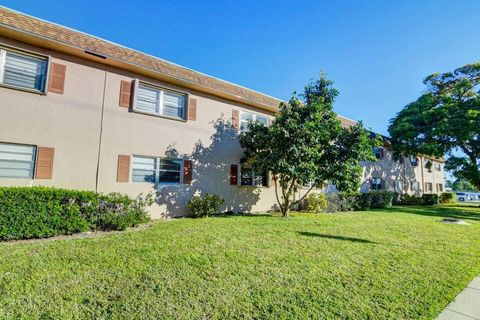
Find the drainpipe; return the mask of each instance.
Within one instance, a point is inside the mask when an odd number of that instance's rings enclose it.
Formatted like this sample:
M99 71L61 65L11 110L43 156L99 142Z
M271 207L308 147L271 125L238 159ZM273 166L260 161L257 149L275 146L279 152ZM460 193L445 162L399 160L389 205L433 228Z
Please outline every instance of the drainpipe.
M105 104L106 88L107 77L108 69L108 65L105 65L104 87L103 88L102 107L101 111L100 124L100 129L99 136L98 149L97 164L96 168L95 185L95 192L98 192L99 172L100 159L103 129L104 113Z
M425 188L424 173L423 156L420 157L421 169L421 173L422 185L421 187L422 193L425 193Z

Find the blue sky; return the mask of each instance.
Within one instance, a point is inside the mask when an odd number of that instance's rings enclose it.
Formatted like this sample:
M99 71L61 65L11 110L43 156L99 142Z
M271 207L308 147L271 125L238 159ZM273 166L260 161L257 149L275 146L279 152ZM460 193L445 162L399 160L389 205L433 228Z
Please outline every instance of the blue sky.
M19 11L80 30L240 85L283 99L288 99L293 91L301 91L305 84L324 70L335 83L340 95L335 106L337 112L352 119L364 121L365 125L380 133L387 133L388 120L406 104L416 99L424 89L422 79L428 74L439 71L448 71L465 64L480 60L480 0L450 1L207 1L184 0L180 1L76 1L54 0L50 1L2 0L1 4Z

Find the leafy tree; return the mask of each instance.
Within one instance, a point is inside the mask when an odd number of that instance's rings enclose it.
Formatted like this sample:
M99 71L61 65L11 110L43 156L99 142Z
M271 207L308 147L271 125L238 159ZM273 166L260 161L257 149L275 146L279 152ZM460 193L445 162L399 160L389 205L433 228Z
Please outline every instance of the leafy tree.
M453 71L441 74L436 73L425 78L424 82L427 86L427 92L421 96L414 102L409 104L391 120L389 130L392 140L395 155L405 154L410 155L422 154L439 157L449 155L445 168L453 173L457 178L466 179L480 190L480 97L479 93L480 77L480 62L464 66Z
M468 181L464 179L458 179L452 183L452 190L457 191L476 192L480 191L472 184Z
M333 104L338 92L333 87L333 82L329 80L322 74L319 80L306 85L304 94L299 96L294 95L289 102L280 104L280 111L275 115L275 120L269 127L257 122L250 123L247 131L241 134L240 141L245 150L245 154L255 170L271 173L274 182L276 198L283 216L287 216L289 211L305 197L315 187L322 187L327 181L335 184L340 191L356 191L359 187L362 170L358 161L375 159L372 148L378 144L378 139L373 139L360 123L350 128L343 128L333 109ZM299 199L295 199L295 195L301 186L307 183L312 183L312 187Z

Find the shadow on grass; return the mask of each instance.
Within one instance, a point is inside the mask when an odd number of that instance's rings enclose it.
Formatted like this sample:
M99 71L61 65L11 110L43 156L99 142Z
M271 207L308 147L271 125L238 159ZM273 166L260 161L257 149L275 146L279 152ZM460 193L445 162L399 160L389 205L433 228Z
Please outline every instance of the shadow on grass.
M386 209L382 209L382 211L400 212L404 213L435 217L444 218L451 218L471 220L480 222L480 208L477 206L396 206Z
M297 233L303 236L315 237L331 239L337 240L341 240L359 243L361 243L377 244L377 243L366 239L356 238L341 236L330 235L304 231L300 231Z

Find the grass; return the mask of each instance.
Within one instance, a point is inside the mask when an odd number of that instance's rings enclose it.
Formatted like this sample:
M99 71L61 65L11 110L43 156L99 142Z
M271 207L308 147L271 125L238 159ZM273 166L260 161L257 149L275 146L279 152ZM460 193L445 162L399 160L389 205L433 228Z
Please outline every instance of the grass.
M283 319L302 318L401 319L434 318L480 271L480 208L451 206L436 208L397 207L380 211L314 215L298 214L286 219L275 216L243 216L157 221L144 230L109 234L97 237L0 243L0 319L136 318L165 319L219 319L240 318ZM471 225L450 225L437 222L440 217L461 217Z

